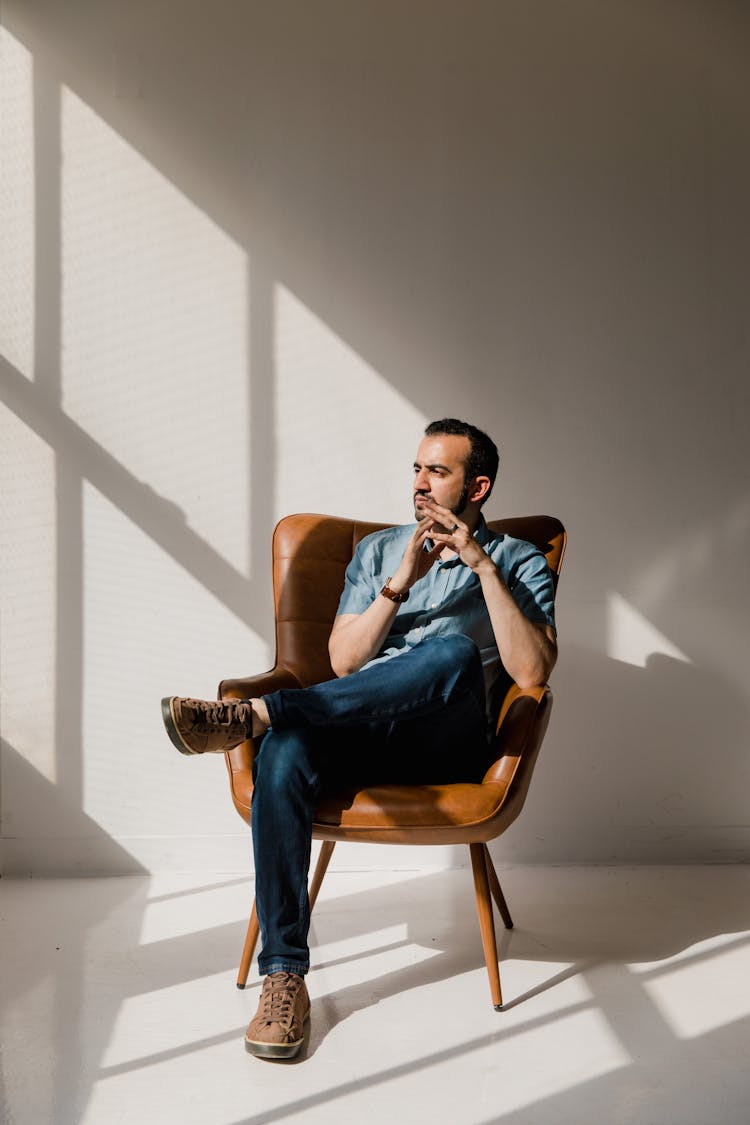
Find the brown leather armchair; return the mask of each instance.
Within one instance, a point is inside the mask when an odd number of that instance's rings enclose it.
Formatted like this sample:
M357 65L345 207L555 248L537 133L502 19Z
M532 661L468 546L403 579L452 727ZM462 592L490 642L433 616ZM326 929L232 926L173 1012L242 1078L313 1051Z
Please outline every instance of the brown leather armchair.
M407 844L469 844L480 928L493 1005L500 1010L502 999L491 899L495 901L507 929L513 925L486 843L504 832L521 812L552 707L552 694L547 686L522 690L513 684L502 705L496 726L495 759L481 782L415 786L390 784L323 795L315 810L313 837L323 842L309 892L312 909L337 840ZM327 642L344 582L344 571L360 538L387 525L316 515L292 515L280 521L273 536L273 583L276 621L276 661L273 670L251 678L223 680L219 687L219 699L248 699L285 687L304 686L332 678ZM490 521L491 529L534 543L545 553L555 580L559 574L566 545L566 532L559 520L545 515ZM226 755L232 798L239 815L250 824L251 814L253 743L249 739ZM237 981L238 988L244 988L258 936L256 910L253 904Z

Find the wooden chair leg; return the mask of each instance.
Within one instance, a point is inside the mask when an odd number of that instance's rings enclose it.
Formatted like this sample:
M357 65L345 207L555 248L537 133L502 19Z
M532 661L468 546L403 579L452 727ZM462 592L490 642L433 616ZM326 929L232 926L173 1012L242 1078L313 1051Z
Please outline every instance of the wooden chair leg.
M249 971L259 934L259 928L255 900L253 904L240 963L237 981L237 988L241 990L245 988Z
M238 972L237 988L242 990L246 987L246 983L259 934L259 927L255 902L254 900ZM312 912L335 846L335 842L323 841L309 892L310 908Z
M323 841L309 891L309 899L311 913L316 902L320 888L334 850L335 842L329 841Z
M479 923L493 1006L497 1010L502 1009L502 997L498 961L487 868L483 843L469 844L472 865Z
M506 929L513 929L514 924L497 876L487 845L483 845L490 889L501 916Z

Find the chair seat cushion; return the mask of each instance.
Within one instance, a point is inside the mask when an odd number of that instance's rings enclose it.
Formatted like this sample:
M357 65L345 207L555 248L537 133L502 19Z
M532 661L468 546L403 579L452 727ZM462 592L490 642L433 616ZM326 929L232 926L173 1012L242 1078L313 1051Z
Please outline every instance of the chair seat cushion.
M488 782L414 786L386 784L365 788L344 790L333 795L320 797L315 810L315 825L322 827L371 830L375 836L381 831L397 827L402 830L411 828L430 829L458 828L482 823L493 817L502 805L506 789L504 784Z
M314 838L332 841L344 840L366 842L426 844L455 844L491 840L512 822L520 808L520 803L508 799L508 780L493 780L480 783L454 783L439 785L412 786L401 784L385 784L343 789L335 794L320 796L315 808L312 832ZM232 774L234 807L249 824L251 818L252 778L250 771L237 771Z

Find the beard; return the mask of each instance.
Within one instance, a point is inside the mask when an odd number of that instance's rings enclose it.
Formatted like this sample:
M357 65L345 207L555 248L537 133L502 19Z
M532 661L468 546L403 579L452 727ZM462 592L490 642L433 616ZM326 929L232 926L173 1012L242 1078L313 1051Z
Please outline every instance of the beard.
M449 508L455 517L462 518L468 501L470 490L469 482L465 482L456 503ZM415 500L414 511L415 519L418 523L422 517ZM448 529L442 527L442 530L447 532ZM440 526L437 530L441 530Z
M451 508L452 514L457 517L462 518L467 505L470 491L469 483L465 482L456 505Z

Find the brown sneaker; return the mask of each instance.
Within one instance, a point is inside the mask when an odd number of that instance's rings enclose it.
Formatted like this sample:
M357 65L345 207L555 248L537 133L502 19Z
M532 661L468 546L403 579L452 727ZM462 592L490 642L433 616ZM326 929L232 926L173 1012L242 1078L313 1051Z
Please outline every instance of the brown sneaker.
M303 977L296 974L285 972L276 972L265 976L257 1013L248 1026L245 1037L245 1049L256 1056L272 1058L292 1058L300 1051L304 1038L303 1025L310 1015L310 1000Z
M253 723L253 709L248 701L207 701L175 697L168 697L162 700L162 716L169 738L182 754L220 753L229 751L251 735Z

